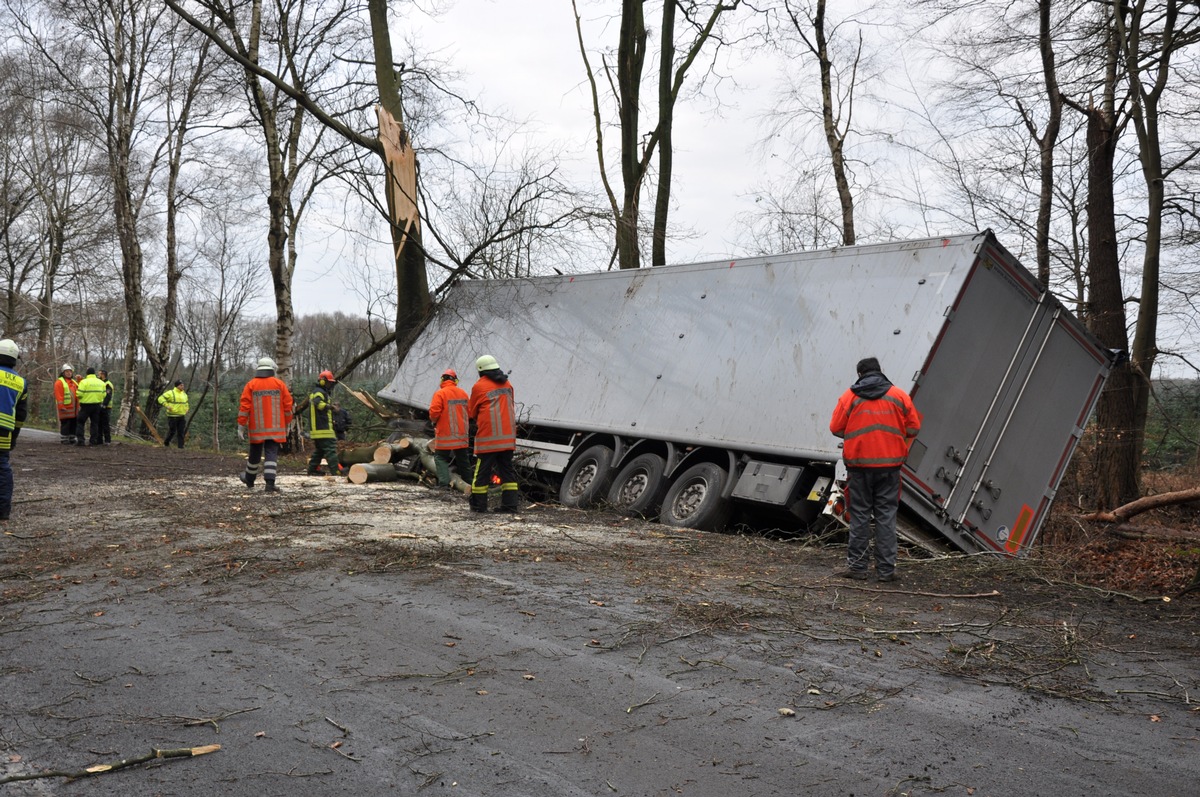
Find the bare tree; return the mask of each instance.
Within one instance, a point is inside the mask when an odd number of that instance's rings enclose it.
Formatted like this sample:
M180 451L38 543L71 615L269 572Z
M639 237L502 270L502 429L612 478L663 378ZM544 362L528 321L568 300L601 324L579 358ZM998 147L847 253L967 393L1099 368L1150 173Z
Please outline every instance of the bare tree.
M675 108L688 75L707 45L724 43L715 31L723 14L739 9L742 0L728 0L707 5L698 2L664 1L660 30L656 126L644 137L639 129L648 34L644 14L645 0L622 0L615 68L603 57L601 75L593 69L585 41L577 0L573 0L578 43L591 93L599 172L611 209L615 230L615 258L620 269L640 267L640 202L656 151L659 155L659 169L652 237L652 265L664 265L673 168ZM617 107L621 193L619 198L609 178L605 152L604 121L599 84L602 76L611 90ZM677 43L677 10L681 10L689 28L681 47Z
M397 344L403 354L406 340L423 324L431 305L423 249L420 244L421 222L416 209L418 192L416 157L404 120L401 74L392 58L386 0L367 0L379 105L377 109L379 137L363 136L322 105L322 97L302 82L316 77L314 61L322 51L300 50L292 46L282 48L273 70L260 62L262 0L253 0L252 7L260 10L249 19L248 38L241 37L236 8L211 1L207 7L215 13L229 39L187 12L176 0L165 0L175 13L209 37L224 53L245 69L259 123L280 118L274 109L281 108L284 96L295 104L287 108L288 118L302 125L305 112L351 144L377 154L383 162L386 179L386 192L397 277ZM278 352L281 341L290 346L294 316L290 308L290 272L284 272L289 263L278 255L271 265L276 284L276 306L280 315L276 346L279 359L290 359L290 351ZM339 30L333 23L350 24L355 7L343 4L322 11L305 43L328 40ZM278 220L288 213L285 202L282 209L271 208L272 228L268 238L273 251L283 251L288 232ZM271 166L272 179L289 176L281 163ZM263 133L278 146L288 140L286 135L266 133L266 124ZM274 202L282 202L282 194L273 183ZM289 17L286 5L278 8L281 20Z
M847 65L836 65L830 47L830 33L826 11L826 0L816 0L815 4L790 0L784 0L783 8L792 30L817 63L821 98L821 126L829 154L831 168L840 206L841 244L851 245L856 242L853 194L846 153L846 141L852 130L855 92L858 87L859 66L863 55L863 38L860 30L857 37L857 44L847 55ZM836 24L832 31L835 35L838 29Z

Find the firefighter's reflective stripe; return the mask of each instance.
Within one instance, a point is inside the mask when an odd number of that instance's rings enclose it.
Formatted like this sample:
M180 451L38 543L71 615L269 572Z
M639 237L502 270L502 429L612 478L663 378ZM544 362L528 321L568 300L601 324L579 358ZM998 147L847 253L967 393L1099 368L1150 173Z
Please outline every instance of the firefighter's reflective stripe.
M441 450L454 450L467 447L469 443L468 394L452 382L447 381L434 395L430 405L430 419L434 422L436 431L436 449Z
M438 441L440 450L451 450L466 447L469 441L469 426L467 412L467 400L464 392L464 398L448 400L447 405L446 424L447 430L444 435L439 432Z
M0 451L7 451L11 449L13 431L22 428L25 415L26 390L27 386L24 378L6 368L0 368Z
M848 390L842 396L831 420L830 431L844 438L843 457L846 466L852 468L881 468L902 466L906 459L910 440L920 431L920 417L907 394L893 384L884 396L874 399L865 399Z
M268 439L273 439L286 436L286 427L282 422L283 415L282 408L282 395L278 389L252 391L251 398L253 408L251 416L261 420L261 425L250 430L250 442L261 442Z
M509 382L498 383L483 375L473 388L469 406L469 415L476 422L477 426L474 449L476 455L515 449L515 408L513 388Z
M75 418L77 414L76 391L77 387L73 380L69 380L64 377L59 377L55 384L54 390L56 402L57 415L59 419Z
M333 427L333 407L325 390L318 387L309 395L310 423L310 435L313 440L326 439L336 439L336 433Z
M269 440L284 442L287 436L287 428L292 419L292 397L285 383L273 376L252 378L244 387L240 401L238 423L247 427L250 442L257 443Z

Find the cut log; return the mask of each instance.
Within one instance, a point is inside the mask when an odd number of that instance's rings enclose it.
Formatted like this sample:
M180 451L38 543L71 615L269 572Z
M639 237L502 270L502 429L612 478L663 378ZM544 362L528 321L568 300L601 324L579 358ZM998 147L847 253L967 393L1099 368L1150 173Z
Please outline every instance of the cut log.
M348 472L349 481L356 484L379 482L394 482L399 478L395 467L388 463L356 463L351 466Z
M404 458L411 455L411 451L412 441L406 437L394 443L382 443L374 449L373 458L373 462L377 464L395 463Z
M420 475L410 471L402 470L395 465L388 463L357 463L350 466L347 475L348 480L353 483L358 484L381 482L394 482L402 479L409 480L419 480Z
M369 463L373 461L376 445L367 445L350 448L339 451L339 462L347 466L358 463Z

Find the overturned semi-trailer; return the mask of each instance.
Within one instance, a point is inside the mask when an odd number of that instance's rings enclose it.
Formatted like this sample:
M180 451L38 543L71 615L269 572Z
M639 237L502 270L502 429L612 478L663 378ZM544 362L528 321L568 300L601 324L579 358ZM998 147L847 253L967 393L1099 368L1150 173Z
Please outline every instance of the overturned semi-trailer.
M853 380L856 360L875 355L890 379L911 394L924 422L903 470L902 532L919 543L1020 555L1032 544L1109 371L1111 358L1076 318L987 232L974 234L667 267L519 279L466 281L452 288L381 396L423 410L446 367L471 376L477 355L492 354L511 375L519 408L520 440L528 464L561 480L560 500L578 506L601 501L678 526L716 530L739 503L767 506L807 524L837 509L841 443L827 428L837 398Z

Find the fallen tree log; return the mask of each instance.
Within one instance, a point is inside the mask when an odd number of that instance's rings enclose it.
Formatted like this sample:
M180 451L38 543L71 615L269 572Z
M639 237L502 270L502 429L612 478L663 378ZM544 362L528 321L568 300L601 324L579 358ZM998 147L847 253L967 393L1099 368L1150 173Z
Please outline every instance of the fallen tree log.
M412 454L412 440L406 437L394 443L381 443L374 449L372 461L377 464L395 463Z
M1080 520L1120 524L1139 514L1157 508L1200 500L1200 487L1186 490L1158 494L1144 497L1128 503L1109 511L1100 511L1080 516Z
M339 462L347 466L358 463L369 463L373 461L376 445L366 445L351 448L347 448L339 452Z
M402 479L419 480L420 476L410 471L398 469L395 465L388 463L357 463L350 466L347 476L350 482L357 484L384 482L393 482Z
M413 448L417 452L420 463L427 472L436 476L437 472L437 467L435 451L433 447L433 440L426 438L417 438L412 440ZM461 475L450 471L450 486L454 489L465 494L469 495L471 491L471 486Z

